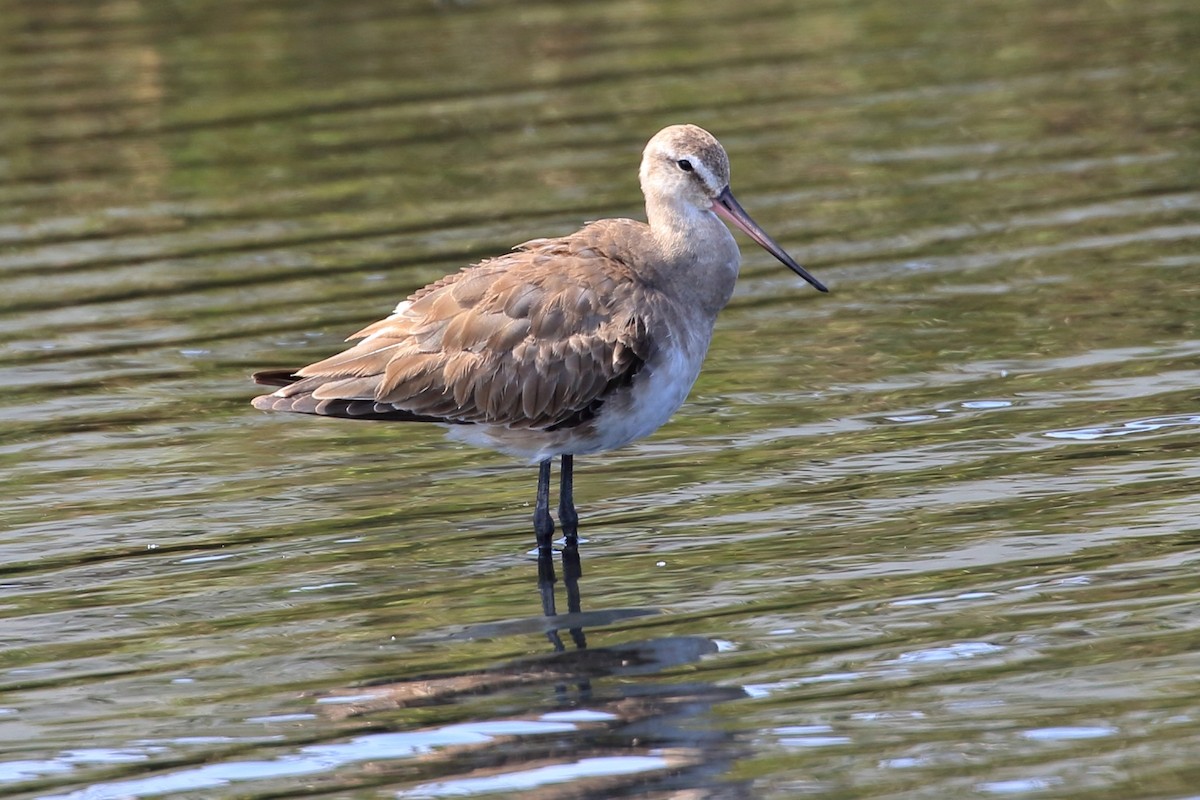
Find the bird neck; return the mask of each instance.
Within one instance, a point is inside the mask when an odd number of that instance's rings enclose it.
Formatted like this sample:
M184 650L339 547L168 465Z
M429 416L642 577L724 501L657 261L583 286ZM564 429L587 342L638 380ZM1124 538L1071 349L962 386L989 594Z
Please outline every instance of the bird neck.
M651 235L659 252L655 261L662 273L661 277L674 285L678 294L687 296L687 301L713 315L729 301L738 272L740 254L733 236L721 220L711 211L669 198L647 197L646 209Z

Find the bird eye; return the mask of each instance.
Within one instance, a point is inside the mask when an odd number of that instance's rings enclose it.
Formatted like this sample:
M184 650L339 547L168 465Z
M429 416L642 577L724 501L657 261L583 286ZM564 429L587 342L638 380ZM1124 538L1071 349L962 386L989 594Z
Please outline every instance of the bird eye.
M691 162L686 159L677 161L678 166L685 172L692 172L694 168Z

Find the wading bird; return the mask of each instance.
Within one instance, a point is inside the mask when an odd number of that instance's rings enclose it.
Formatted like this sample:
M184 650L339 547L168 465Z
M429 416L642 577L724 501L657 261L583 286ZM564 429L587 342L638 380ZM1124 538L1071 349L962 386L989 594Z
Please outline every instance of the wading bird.
M255 408L366 420L443 423L455 439L529 460L540 465L534 524L540 553L549 554L554 527L549 502L552 458L561 456L559 521L569 542L576 540L578 519L573 500L573 457L615 449L653 433L681 406L701 368L718 313L731 298L740 262L738 246L722 218L735 226L822 293L828 291L754 222L730 192L727 153L715 137L695 125L674 125L657 132L644 149L639 173L648 223L627 219L601 219L568 236L531 240L505 255L483 261L419 289L385 318L349 337L358 342L339 354L296 370L255 372L256 382L280 388L253 400Z

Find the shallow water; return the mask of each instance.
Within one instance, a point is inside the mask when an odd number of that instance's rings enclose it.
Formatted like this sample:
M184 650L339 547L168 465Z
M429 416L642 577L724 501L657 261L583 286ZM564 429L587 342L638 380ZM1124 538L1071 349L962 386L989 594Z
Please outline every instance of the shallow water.
M1199 15L1187 0L936 3L514 3L42 2L10 2L0 14L0 375L3 381L0 509L0 791L23 798L570 795L721 798L1186 797L1200 779L1200 577L1200 108ZM689 402L655 438L577 465L577 498L583 518L581 609L550 625L541 617L529 519L535 470L445 442L436 430L265 415L249 408L251 369L314 361L415 288L464 263L599 216L639 214L636 162L645 139L664 124L687 120L709 127L730 149L738 197L833 293L822 297L746 242L743 278Z

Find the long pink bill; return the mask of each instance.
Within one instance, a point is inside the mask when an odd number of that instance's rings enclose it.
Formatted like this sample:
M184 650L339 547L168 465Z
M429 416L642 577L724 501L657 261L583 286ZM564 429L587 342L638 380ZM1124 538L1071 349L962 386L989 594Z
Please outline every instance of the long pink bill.
M821 292L828 292L828 288L796 262L750 217L733 195L729 187L726 187L714 201L712 210L742 231L781 262Z

